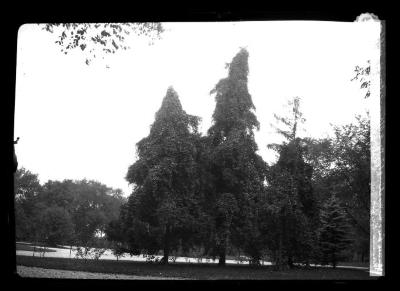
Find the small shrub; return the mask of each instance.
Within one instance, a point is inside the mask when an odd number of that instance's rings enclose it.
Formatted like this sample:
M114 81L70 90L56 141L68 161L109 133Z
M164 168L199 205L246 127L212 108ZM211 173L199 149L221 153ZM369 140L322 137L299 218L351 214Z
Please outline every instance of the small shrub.
M85 260L90 259L99 260L106 250L107 249L101 248L93 248L89 247L85 246L87 247L78 247L75 256L76 258L80 258Z

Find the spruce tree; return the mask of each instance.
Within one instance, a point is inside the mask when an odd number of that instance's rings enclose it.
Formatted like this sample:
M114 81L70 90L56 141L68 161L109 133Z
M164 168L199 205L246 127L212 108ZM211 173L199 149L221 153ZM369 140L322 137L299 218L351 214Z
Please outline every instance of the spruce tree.
M199 136L197 129L199 118L188 114L183 110L177 94L171 86L162 102L161 107L156 114L154 122L151 127L150 134L137 143L137 161L130 166L127 175L127 180L136 186L128 201L127 208L122 214L122 219L128 236L127 240L132 253L141 253L156 254L159 250L163 250L163 257L162 262L167 263L171 251L179 247L189 248L197 228L198 198L198 176L196 158L197 154L196 141Z
M258 262L261 257L261 250L260 235L258 229L258 222L259 218L257 208L262 193L266 164L257 153L257 145L254 138L254 130L259 128L259 123L254 113L255 108L248 90L248 59L249 55L246 49L241 49L228 66L229 72L227 77L219 81L210 94L215 94L216 106L213 115L213 123L208 132L208 137L210 150L209 161L209 169L213 176L213 194L210 199L212 207L207 210L213 224L211 238L214 244L214 250L219 258L219 264L224 265L227 251L231 245L244 250L245 253L251 256L254 262Z
M350 226L347 219L345 211L341 206L336 196L337 195L332 195L324 204L321 210L321 226L319 232L320 249L321 249L323 263L331 263L334 268L335 268L339 259L341 259L341 251L345 250L347 246L352 242L348 237L349 229Z

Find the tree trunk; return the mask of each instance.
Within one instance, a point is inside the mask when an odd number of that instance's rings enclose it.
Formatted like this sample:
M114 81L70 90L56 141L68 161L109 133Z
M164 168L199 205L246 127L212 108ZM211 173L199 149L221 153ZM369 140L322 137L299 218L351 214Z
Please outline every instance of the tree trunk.
M169 248L166 246L164 246L163 257L161 261L162 264L168 264L169 252Z
M219 255L219 259L218 266L225 266L226 262L226 252L224 248L223 251L222 249Z
M288 258L288 265L290 268L291 270L293 267L293 259L291 254Z
M164 244L163 257L161 261L162 264L168 264L169 254L170 249L169 240L170 232L170 228L167 224L166 229L166 230L164 238Z
M34 240L34 245L33 252L33 256L35 256L37 241L38 241L37 236L35 233Z
M335 270L337 264L336 259L336 255L334 254L332 254L332 265Z
M281 270L282 268L283 262L282 247L283 249L282 235L283 234L279 233L279 241L278 250L275 251L275 269L277 270Z

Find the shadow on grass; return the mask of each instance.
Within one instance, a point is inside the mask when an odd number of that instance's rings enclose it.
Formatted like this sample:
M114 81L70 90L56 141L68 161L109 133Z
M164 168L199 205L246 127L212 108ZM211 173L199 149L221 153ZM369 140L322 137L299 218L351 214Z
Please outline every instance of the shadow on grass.
M103 260L102 261L90 260L85 261L81 259L55 258L41 258L26 256L17 256L17 265L54 269L91 272L120 274L142 276L173 277L178 277L190 279L213 280L247 280L251 279L262 280L285 280L289 279L302 280L312 279L315 280L323 279L334 280L358 280L373 279L368 272L361 270L323 268L307 268L297 267L291 270L279 271L274 271L272 266L260 266L256 267L241 265L230 265L223 267L219 267L214 264L208 264L172 263L168 265L162 265L154 263L125 261Z

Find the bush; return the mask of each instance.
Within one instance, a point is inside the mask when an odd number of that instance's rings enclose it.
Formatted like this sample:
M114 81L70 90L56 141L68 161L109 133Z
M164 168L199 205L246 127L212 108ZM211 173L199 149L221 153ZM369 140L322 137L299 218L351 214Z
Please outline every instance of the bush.
M105 248L93 248L89 247L85 246L87 247L78 247L77 250L75 257L78 258L84 259L85 261L88 259L90 259L99 260L106 250Z

